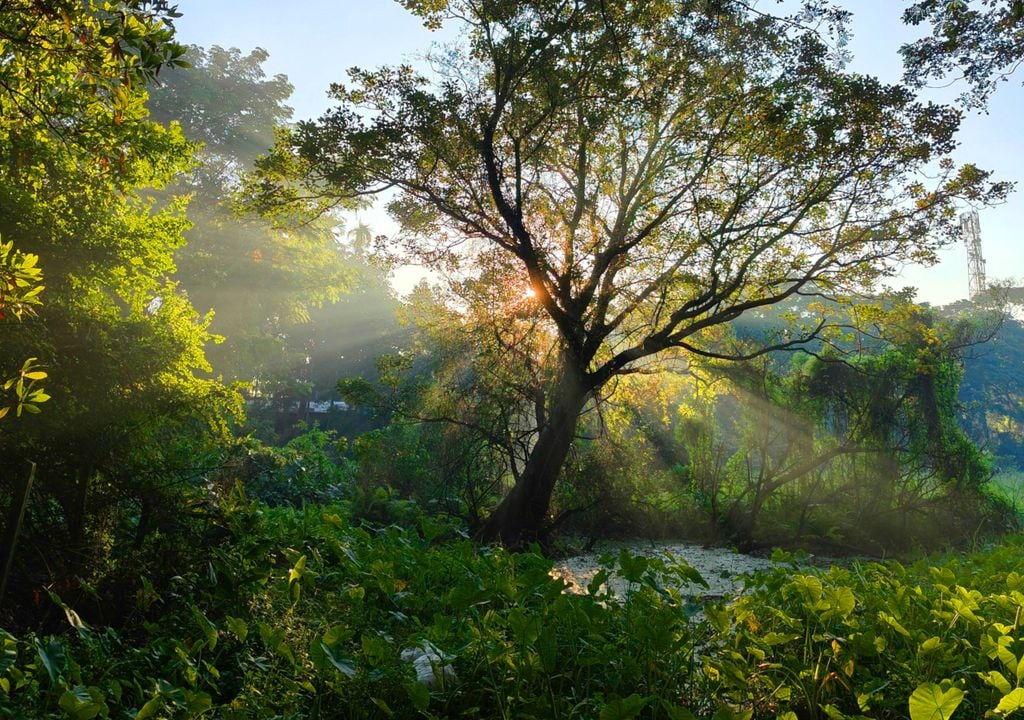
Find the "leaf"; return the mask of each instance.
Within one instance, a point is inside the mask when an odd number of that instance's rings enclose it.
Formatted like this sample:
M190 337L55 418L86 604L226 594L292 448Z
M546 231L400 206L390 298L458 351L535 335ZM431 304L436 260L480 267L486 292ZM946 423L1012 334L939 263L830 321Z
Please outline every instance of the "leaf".
M796 634L786 634L773 631L770 631L759 638L761 642L769 646L772 646L784 644L800 639L801 636Z
M212 708L212 699L210 695L204 692L194 692L186 691L186 703L187 709L191 717L195 717L202 714Z
M1019 664L1015 655L1004 646L1001 644L996 647L996 654L998 658L1003 664L1012 676L1017 676L1018 666Z
M642 697L634 693L625 698L621 698L610 701L601 711L599 716L600 720L625 720L636 717L651 700L651 698Z
M146 720L154 716L162 707L164 702L162 697L160 695L156 695L144 704L140 710L135 714L135 720Z
M325 645L332 647L349 638L355 633L344 625L335 625L330 628L324 634L322 639Z
M893 615L880 611L878 612L878 618L898 632L902 636L909 638L910 634L906 629Z
M228 629L240 642L244 642L248 634L248 627L246 622L242 619L233 617L229 615L225 617L225 623Z
M199 628L203 633L206 640L206 646L211 650L215 649L218 638L218 631L214 625L205 615L199 607L193 604L190 608Z
M337 655L333 649L325 645L321 642L320 644L323 651L324 657L330 664L349 678L354 678L357 673L357 669L353 660Z
M291 583L301 580L305 573L306 556L302 554L290 570L288 580Z
M394 712L388 704L384 700L374 697L370 697L371 701L383 712L386 717L392 717L394 714Z
M954 686L944 692L939 685L932 683L925 683L918 686L909 699L909 708L911 720L948 720L963 700L964 692Z
M604 584L610 576L609 572L603 568L596 572L587 586L588 595L596 596Z
M643 574L649 566L649 559L641 555L632 555L624 548L620 551L619 560L619 564L620 568L618 574L631 583L639 583Z
M783 596L787 598L795 597L801 600L803 607L809 611L824 610L828 605L822 602L823 586L818 578L808 575L796 575L783 589Z
M69 624L80 633L87 632L91 629L81 618L75 610L63 603L60 603L64 611Z
M712 720L750 720L753 714L751 710L745 710L734 708L728 705L721 705L712 717Z
M1007 679L999 671L992 671L985 673L979 673L979 676L989 685L997 689L1003 696L1011 693L1012 687Z
M429 705L430 697L430 692L426 685L418 682L414 682L406 684L406 691L415 708L420 712L426 712Z
M37 653L50 679L51 683L56 683L62 674L66 663L66 656L63 648L61 644L55 640L51 639L45 647L40 640L36 637L35 642Z
M309 657L315 669L319 671L327 670L329 663L326 657L325 646L320 638L314 638L309 647Z
M825 597L829 604L829 611L825 614L844 618L848 617L854 610L856 603L855 597L851 588L843 586L833 588L829 588L825 593Z
M79 685L64 692L59 699L59 707L74 720L90 720L98 715L104 709L103 694L95 687L87 687Z
M666 701L662 699L662 708L666 713L670 720L697 720L697 718L689 709L684 707L671 705Z
M1019 687L1003 697L995 708L995 712L1002 715L1007 715L1021 709L1024 709L1024 689Z

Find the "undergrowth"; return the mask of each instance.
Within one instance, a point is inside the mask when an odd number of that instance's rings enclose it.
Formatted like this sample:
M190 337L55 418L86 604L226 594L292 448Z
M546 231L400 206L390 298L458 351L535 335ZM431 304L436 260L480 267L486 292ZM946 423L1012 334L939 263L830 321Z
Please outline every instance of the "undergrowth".
M1019 639L1024 580L1016 570L1024 543L1014 536L978 553L915 565L864 563L817 573L785 562L749 578L745 594L728 602L699 604L678 589L699 578L689 565L623 554L608 559L585 593L575 594L550 574L551 562L536 554L481 548L460 535L457 527L402 506L403 525L358 525L340 504L271 509L237 495L222 510L201 563L165 581L137 580L133 618L120 630L93 625L53 594L69 625L63 635L0 634L0 716L15 718L341 718L347 717L654 718L969 718L1010 715L1024 705L1024 643ZM602 582L616 572L628 582L628 593L613 599Z

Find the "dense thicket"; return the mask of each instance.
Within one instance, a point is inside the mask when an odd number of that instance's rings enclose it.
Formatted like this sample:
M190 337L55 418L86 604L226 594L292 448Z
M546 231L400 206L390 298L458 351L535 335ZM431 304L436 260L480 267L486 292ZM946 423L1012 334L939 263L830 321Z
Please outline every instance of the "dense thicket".
M162 583L142 582L138 592L124 598L134 629L121 633L104 626L103 615L79 613L56 595L43 599L54 624L69 629L61 635L0 633L0 711L14 718L280 717L568 717L763 720L783 718L933 718L940 707L946 717L980 717L992 709L1006 715L1022 705L1015 635L1023 601L1018 538L967 556L948 556L914 564L860 562L826 571L808 569L781 553L779 566L748 579L743 598L702 603L699 576L682 560L627 552L611 553L572 593L543 556L481 548L452 534L453 527L418 513L410 504L383 504L382 526L357 523L344 505L266 510L237 495L219 513L192 527L198 542L177 576ZM612 580L622 594L610 595Z

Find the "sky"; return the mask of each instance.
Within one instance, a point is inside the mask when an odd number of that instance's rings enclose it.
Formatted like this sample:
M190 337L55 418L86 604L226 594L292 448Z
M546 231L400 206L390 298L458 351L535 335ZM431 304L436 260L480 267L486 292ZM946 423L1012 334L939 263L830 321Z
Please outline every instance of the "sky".
M348 67L370 68L404 62L414 63L433 44L445 38L429 31L394 0L252 0L176 0L183 17L175 21L180 42L205 46L237 47L245 53L259 46L270 52L264 67L269 75L284 73L296 89L290 101L297 119L318 117L329 105L326 91L331 83L345 80ZM1024 134L1021 130L1024 116L1024 69L992 95L987 112L965 114L954 159L994 171L996 179L1017 181L1019 189L1003 206L979 209L982 239L989 280L1013 280L1024 285ZM889 81L899 81L902 70L898 47L915 36L914 31L900 23L902 0L848 0L845 6L853 12L850 69ZM941 305L967 297L966 251L962 243L943 250L938 266L906 268L891 285L917 287L919 300ZM362 218L377 233L389 233L394 227L381 211L369 211ZM926 98L950 102L960 93L961 86L925 90ZM394 279L396 289L403 293L423 272L407 268ZM775 7L774 3L762 1L762 5Z

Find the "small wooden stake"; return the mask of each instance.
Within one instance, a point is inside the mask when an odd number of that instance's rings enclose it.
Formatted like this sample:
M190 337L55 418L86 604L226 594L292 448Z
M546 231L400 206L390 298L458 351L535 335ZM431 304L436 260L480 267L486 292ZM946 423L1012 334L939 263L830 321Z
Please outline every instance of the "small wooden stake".
M14 554L16 544L23 520L36 470L35 462L30 462L31 469L27 479L21 486L15 488L0 544L0 551L3 555L3 568L0 577L0 606L2 606L13 564Z

